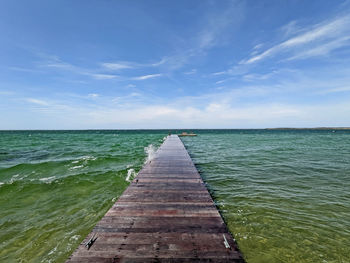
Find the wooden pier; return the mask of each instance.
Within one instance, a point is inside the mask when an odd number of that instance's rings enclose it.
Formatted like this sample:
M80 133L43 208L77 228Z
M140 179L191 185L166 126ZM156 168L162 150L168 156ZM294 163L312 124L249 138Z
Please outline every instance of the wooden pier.
M198 172L179 137L171 134L164 142L157 151L154 159L145 165L138 175L117 201L75 251L66 262L135 262L139 263L162 262L172 263L189 262L244 262L235 242L216 208Z

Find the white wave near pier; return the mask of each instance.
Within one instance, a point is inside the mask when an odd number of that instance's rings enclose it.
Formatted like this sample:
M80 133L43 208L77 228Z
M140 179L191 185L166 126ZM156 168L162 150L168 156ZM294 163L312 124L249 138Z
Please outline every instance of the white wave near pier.
M125 180L128 182L131 182L136 175L136 174L135 170L131 168L132 169L128 169L127 172L127 176Z
M46 183L50 183L57 178L54 176L50 176L52 177L40 178L39 180Z
M154 159L156 152L156 148L151 144L149 145L148 146L144 148L145 152L147 155L147 157L144 163L146 164L147 163Z

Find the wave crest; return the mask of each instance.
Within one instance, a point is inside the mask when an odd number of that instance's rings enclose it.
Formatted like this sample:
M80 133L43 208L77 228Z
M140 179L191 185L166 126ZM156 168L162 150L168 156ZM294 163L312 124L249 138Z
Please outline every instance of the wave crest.
M144 163L146 164L147 163L154 159L156 152L156 148L151 144L149 145L148 146L144 148L145 152L147 155L147 157Z

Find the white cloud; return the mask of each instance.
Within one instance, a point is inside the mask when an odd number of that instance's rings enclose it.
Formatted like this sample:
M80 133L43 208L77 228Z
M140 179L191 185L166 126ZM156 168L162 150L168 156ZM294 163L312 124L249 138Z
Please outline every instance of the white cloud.
M147 105L133 105L128 108L108 108L100 107L95 109L83 108L74 109L73 113L64 115L68 118L76 119L76 127L95 128L192 128L256 128L290 126L298 127L333 126L346 126L345 122L350 114L350 104L327 104L307 106L288 104L269 103L242 107L213 102L208 104L204 108L188 106L180 107L161 104L151 106Z
M46 67L57 68L59 69L72 70L76 68L72 65L68 63L58 62L54 63L50 63L45 65Z
M35 104L42 106L49 106L49 103L43 100L32 98L26 98L25 101Z
M215 84L221 84L231 79L232 78L230 78L221 80L215 82Z
M136 97L143 96L139 93L135 92L132 93L128 96L132 97Z
M104 63L100 64L106 69L114 71L114 70L119 71L117 70L127 69L135 68L134 67L131 63L127 62L118 62L116 63Z
M325 38L329 39L337 36L341 35L344 31L349 29L348 26L349 26L350 18L349 16L343 16L345 17L338 18L328 23L316 25L314 28L304 33L290 39L286 41L281 44L282 47L290 47L300 45Z
M197 69L193 69L191 70L183 73L186 75L192 75L197 73Z
M350 106L344 95L342 100L326 101L319 100L319 102L308 105L285 101L288 94L297 94L302 90L302 96L318 96L323 97L329 93L342 92L349 92L348 79L345 78L337 83L326 83L322 80L305 79L304 75L298 81L287 79L282 85L250 86L232 88L226 86L225 91L208 94L204 93L200 96L190 96L179 98L175 98L169 101L159 98L151 99L145 94L134 92L113 99L102 95L98 100L90 100L89 105L85 103L86 98L97 98L99 94L93 93L86 96L69 101L66 96L61 96L61 101L45 99L28 98L24 99L30 103L46 107L32 107L29 109L36 112L36 119L41 121L37 123L33 122L29 128L47 128L46 124L50 123L50 128L145 128L257 128L287 126L299 127L324 126L346 126L350 115ZM266 76L252 76L259 79ZM55 124L50 120L55 119ZM293 76L299 74L294 72ZM282 95L281 99L276 98Z
M199 47L200 49L207 48L213 45L214 45L215 39L215 31L205 31L199 35Z
M167 57L163 57L160 61L153 63L150 64L150 65L155 67L160 66L164 64L168 61L168 58Z
M118 76L109 74L88 74L91 76L95 79L100 80L105 80L118 78Z
M348 39L344 35L350 35L350 16L342 16L330 21L313 26L304 32L270 48L259 54L248 59L240 61L240 64L251 64L277 54L277 53L294 51L296 49L302 49L303 52L309 56L317 56L324 55L335 49L349 44ZM294 56L295 59L299 57Z
M227 71L221 71L219 72L215 72L211 74L214 76L218 76L222 75L227 74Z
M117 104L121 107L125 107L127 108L138 103L144 98L142 94L138 92L132 92L132 93L121 96L115 97L111 100L114 103L119 103Z
M94 79L99 80L106 80L118 78L119 76L113 74L109 74L99 73L102 71L99 69L89 69L80 67L63 61L58 57L56 56L49 56L47 55L43 57L47 60L46 61L42 62L40 66L42 67L49 68L53 68L57 70L60 70L68 72L79 75L88 76ZM115 70L119 64L119 68L124 66L121 64L104 63L106 68L112 69L114 66Z
M134 80L144 80L154 78L160 77L163 75L161 74L148 74L150 75L145 75L131 78Z
M263 45L261 42L260 44L256 44L253 48L253 50L257 50L262 48L263 46Z
M182 67L188 63L191 57L195 56L196 52L194 50L190 49L183 49L179 52L175 52L175 54L169 55L165 57L161 58L163 62L158 65L171 71L174 70L176 70Z
M325 45L320 45L310 49L303 51L298 52L298 54L289 58L288 60L303 59L304 59L315 56L322 56L327 55L332 51L336 49L350 44L350 36L346 36L324 44Z
M252 73L241 76L244 81L259 81L271 79L273 77L279 74L288 73L296 74L295 73L295 71L288 69L280 69L278 70L274 70L268 73L262 74L256 74Z
M293 20L288 23L280 28L280 30L285 37L291 37L289 36L294 35L301 32L302 30L302 28L297 25L297 21Z
M110 62L101 63L101 65L104 69L112 71L116 71L126 69L143 68L152 67L156 67L160 66L164 64L168 61L168 58L167 57L163 57L162 59L156 62L152 63L143 63L127 61L119 61L110 63Z

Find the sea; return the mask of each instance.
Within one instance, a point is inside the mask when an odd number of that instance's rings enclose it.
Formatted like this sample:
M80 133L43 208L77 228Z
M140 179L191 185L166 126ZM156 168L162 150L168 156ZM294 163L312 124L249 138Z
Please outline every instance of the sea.
M350 262L350 131L343 130L191 130L199 136L181 138L192 158L229 229L248 263L313 262ZM0 262L64 262L123 192L147 160L152 159L157 149L169 133L179 133L187 130L87 130L83 131L0 131Z

